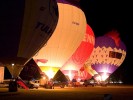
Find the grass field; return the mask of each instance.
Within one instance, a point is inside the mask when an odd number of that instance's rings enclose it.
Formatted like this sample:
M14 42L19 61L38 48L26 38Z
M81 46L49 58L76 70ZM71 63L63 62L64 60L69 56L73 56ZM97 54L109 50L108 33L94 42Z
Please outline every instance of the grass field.
M0 100L32 100L133 100L133 86L109 86L105 87L97 86L93 87L89 86L90 87L67 87L63 88L55 87L55 89L46 89L42 88L36 89L31 89L27 90L23 89L18 89L18 91L16 92L8 92L8 88L0 88ZM108 97L112 97L112 99L108 99ZM107 93L107 97L106 95Z

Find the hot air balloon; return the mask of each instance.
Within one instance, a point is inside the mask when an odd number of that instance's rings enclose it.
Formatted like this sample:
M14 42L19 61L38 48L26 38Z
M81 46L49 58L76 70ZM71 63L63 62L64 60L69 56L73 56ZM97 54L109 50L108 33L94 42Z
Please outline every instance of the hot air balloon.
M92 67L101 77L101 81L105 82L106 79L122 64L126 56L126 47L125 45L121 40L119 36L119 32L115 30L113 30L109 32L103 36L97 37L95 42L95 46L92 54L90 58L92 61L91 60L92 66Z
M94 33L90 26L87 24L86 27L86 33L83 40L82 41L76 50L73 54L68 60L61 68L60 70L65 74L66 74L71 75L71 76L69 76L70 80L72 80L74 76L74 74L72 75L70 73L70 72L74 72L75 72L76 75L76 72L78 73L82 73L77 71L81 71L80 70L80 69L84 64L85 62L88 58L92 52L92 51L94 47L94 42L95 40Z
M92 75L87 72L89 71L86 70L84 66L82 67L81 68L78 72L74 77L74 79L76 79L78 81L83 81L88 80L92 78Z
M52 68L55 68L59 70L63 65L70 57L73 54L80 44L84 37L84 36L86 29L86 20L84 12L78 7L77 6L73 4L73 5L68 2L64 0L57 0L58 4L59 14L59 18L56 29L55 30L51 37L48 41L46 45L44 45L44 46L33 58L37 63L40 68L43 69L48 69L49 67L50 71ZM49 76L45 71L47 70L43 71Z
M0 48L1 46L0 53L0 62L9 69L9 70L13 77L14 78L18 77L18 76L20 73L25 64L38 52L51 36L53 32L56 27L58 20L58 9L57 2L54 0L15 0L11 1L10 0L6 1L2 1L0 6L1 6L1 15L0 24L1 28L0 33Z
M94 53L91 53L90 58L88 58L84 64L83 68L88 72L88 75L89 73L92 77L96 74L98 74L92 67L91 60L92 62L91 57L91 55ZM93 48L93 50L94 50L94 49ZM92 50L92 52L93 52L93 51Z
M4 67L2 66L0 66L0 83L3 83L4 77Z

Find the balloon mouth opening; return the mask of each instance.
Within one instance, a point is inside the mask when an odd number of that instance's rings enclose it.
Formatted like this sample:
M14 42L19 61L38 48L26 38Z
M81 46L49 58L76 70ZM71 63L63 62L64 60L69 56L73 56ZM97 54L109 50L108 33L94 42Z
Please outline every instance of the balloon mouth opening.
M94 79L99 82L102 82L107 80L108 77L109 79L110 73L106 72L100 72L94 76Z

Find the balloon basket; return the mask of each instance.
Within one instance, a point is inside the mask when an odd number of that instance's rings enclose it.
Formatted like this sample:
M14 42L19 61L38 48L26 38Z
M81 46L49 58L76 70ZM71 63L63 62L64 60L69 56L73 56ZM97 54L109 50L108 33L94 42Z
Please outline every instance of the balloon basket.
M15 79L11 79L13 80L10 80L9 85L9 92L17 92L18 90L17 83Z

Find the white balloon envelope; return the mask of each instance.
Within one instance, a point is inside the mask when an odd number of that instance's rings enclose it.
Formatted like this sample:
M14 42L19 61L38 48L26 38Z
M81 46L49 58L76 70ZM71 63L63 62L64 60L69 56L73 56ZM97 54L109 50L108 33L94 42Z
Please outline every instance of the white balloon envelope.
M84 12L78 7L70 4L68 2L66 3L64 2L65 0L61 2L58 2L59 16L59 18L56 29L55 30L51 37L47 43L33 58L36 62L37 61L38 66L43 67L47 66L52 67L56 67L61 68L62 66L70 57L78 47L82 40L83 40L85 32L86 32L86 20ZM45 63L40 62L39 60L45 60Z

